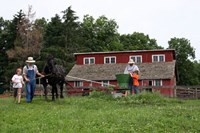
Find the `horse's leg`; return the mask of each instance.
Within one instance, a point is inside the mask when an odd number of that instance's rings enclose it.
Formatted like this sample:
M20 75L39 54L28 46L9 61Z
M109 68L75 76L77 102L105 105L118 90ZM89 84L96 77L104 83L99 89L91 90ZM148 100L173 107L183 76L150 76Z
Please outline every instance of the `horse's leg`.
M52 101L54 101L55 100L54 95L54 93L56 89L56 85L52 85Z
M64 98L63 93L63 84L65 83L61 83L60 86L60 98Z
M57 85L55 89L56 93L56 99L58 99L58 92Z
M46 101L47 99L47 85L46 78L42 78L42 84L44 89L45 99Z
M47 100L47 84L43 85L44 87L45 100Z

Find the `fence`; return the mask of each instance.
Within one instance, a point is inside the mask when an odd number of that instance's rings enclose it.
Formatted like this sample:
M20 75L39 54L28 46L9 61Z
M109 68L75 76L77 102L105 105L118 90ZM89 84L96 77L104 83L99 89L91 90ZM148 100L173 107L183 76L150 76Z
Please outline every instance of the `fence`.
M139 86L140 91L143 92L143 91L152 93L155 92L159 92L163 95L170 97L174 97L182 99L200 99L200 86ZM63 91L65 96L86 96L90 94L93 90L104 91L116 90L121 91L129 91L129 89L117 87L111 87L111 89L109 88L98 86L100 87L73 87L75 88L64 87L64 91ZM44 94L43 86L40 84L36 86L35 95L39 96L43 96ZM49 86L47 86L48 91L48 95L51 95L51 87ZM25 94L25 88L23 94L24 96ZM58 94L59 92L60 91L58 87ZM12 89L11 90L12 92Z
M182 99L200 99L200 86L142 86L139 88L143 91L153 92L158 91L162 94L166 96L179 98Z

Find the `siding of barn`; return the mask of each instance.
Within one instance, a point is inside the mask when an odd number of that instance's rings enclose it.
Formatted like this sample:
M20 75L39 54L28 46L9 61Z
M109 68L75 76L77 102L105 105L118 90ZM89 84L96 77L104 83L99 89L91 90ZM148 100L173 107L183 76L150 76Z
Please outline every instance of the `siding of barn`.
M140 77L140 81L139 79L140 86L154 86L155 84L155 80L160 80L162 84L162 86L175 86L176 84L176 77L177 79L175 60L175 50L171 49L168 49L164 50L147 50L127 51L123 51L105 52L101 52L79 53L75 53L75 55L76 63L72 69L68 74L68 75L72 76L89 80L93 80L97 82L104 82L102 81L108 82L113 85L117 85L117 80L116 82L115 74L119 73L123 73L123 72L128 61L130 56L142 56L142 63L136 63L140 69L141 72ZM96 86L102 86L102 84L87 82L89 81L80 81L82 80L68 78L69 83L73 86L76 86L77 82L81 82L81 85L85 87ZM164 95L171 96L175 93L174 92L172 88L166 88L162 89L154 88L150 90L153 91L159 91L159 92ZM109 57L111 56L115 56L116 58L116 64L104 64L104 57ZM164 55L165 59L164 62L152 62L152 56L154 55ZM88 65L84 65L84 58L88 58L89 57L94 57L95 59L95 64Z
M152 61L152 55L165 55L165 62L170 62L174 60L175 60L175 55L174 50L157 50L159 51L153 50L155 51L151 50L142 50L140 51L126 51L122 52L122 51L111 53L113 52L108 53L108 52L84 53L83 54L79 53L75 54L76 60L76 64L79 65L83 65L84 63L84 58L89 57L94 57L95 59L95 64L104 64L104 57L111 56L115 56L116 58L116 63L127 63L129 61L129 57L131 56L135 56L139 55L142 56L142 63L151 63Z

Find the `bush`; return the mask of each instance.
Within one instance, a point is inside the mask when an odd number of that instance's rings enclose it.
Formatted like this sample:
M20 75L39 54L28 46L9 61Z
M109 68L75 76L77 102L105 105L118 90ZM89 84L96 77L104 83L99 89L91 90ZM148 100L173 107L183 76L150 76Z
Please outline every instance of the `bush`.
M0 88L0 94L3 94L5 90L6 89Z
M96 98L107 99L111 99L112 98L112 94L111 96L110 92L101 91L93 90L90 95L91 98Z
M90 97L93 98L98 98L104 100L108 100L116 102L116 104L133 105L142 105L140 104L147 105L164 105L174 103L183 103L183 101L173 98L171 98L165 97L158 92L151 93L147 92L143 92L135 95L129 95L125 97L118 97L114 98L112 94L107 92L102 91L98 91L94 90L93 92L92 90Z
M182 101L172 98L168 98L163 96L159 93L158 92L152 93L147 92L144 92L140 93L136 95L132 95L122 98L122 102L126 104L144 104L159 105L164 105L170 103L181 103Z

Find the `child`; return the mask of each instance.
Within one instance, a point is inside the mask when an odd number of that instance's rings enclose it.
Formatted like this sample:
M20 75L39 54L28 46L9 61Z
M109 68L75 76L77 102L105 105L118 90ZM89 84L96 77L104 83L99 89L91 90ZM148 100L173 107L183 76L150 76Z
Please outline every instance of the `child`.
M130 74L133 79L132 93L133 94L135 94L139 93L139 89L138 85L139 87L138 77L139 79L138 72L137 70L132 73L130 73ZM133 93L133 92L134 92L135 93Z
M16 103L16 98L18 95L18 103L20 103L21 99L22 86L24 85L23 78L21 74L22 73L22 69L20 68L19 67L16 71L16 73L17 74L13 75L12 80L14 92L14 103Z

